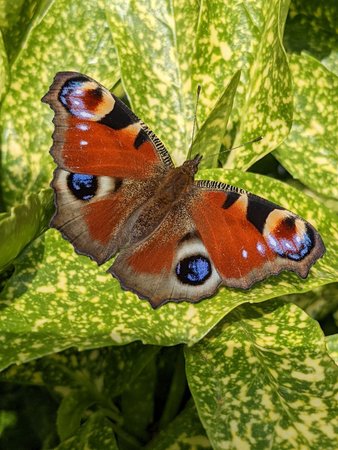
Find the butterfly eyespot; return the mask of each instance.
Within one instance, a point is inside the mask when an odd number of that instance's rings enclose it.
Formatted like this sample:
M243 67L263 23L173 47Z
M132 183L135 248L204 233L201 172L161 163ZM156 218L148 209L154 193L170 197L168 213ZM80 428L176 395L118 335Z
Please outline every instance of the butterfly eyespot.
M79 118L87 120L99 120L112 110L114 106L114 101L113 97L106 93L98 84L83 77L76 77L66 81L62 88L59 95L59 100L68 111L73 115Z
M177 264L175 269L177 277L181 282L185 284L196 285L200 285L204 283L211 275L212 271L211 264L208 258L204 256L200 255L195 255L193 256L187 257L182 260Z
M93 175L74 173L70 173L67 178L67 183L68 187L75 197L81 200L89 200L95 196L98 186L97 177Z

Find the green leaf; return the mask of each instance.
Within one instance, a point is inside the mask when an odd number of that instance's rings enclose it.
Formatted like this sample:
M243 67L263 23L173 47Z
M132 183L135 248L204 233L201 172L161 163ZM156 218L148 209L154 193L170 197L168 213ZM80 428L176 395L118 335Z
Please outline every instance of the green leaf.
M202 168L217 166L218 155L221 144L225 135L227 123L232 109L234 97L236 93L240 77L240 72L237 72L233 77L208 117L199 131L193 144L191 152L191 155L199 154L204 156L200 165Z
M7 428L12 427L15 425L16 421L16 414L13 412L12 411L0 410L0 437L1 437L6 429Z
M192 402L179 415L146 446L146 450L166 450L170 449L181 450L211 450L212 448L201 423L195 407Z
M11 366L0 375L2 381L11 381L16 383L46 386L57 394L63 396L68 395L72 389L96 389L98 402L104 403L105 398L111 399L119 395L131 386L147 364L159 352L159 347L145 346L137 341L126 346L120 347L108 347L81 352L70 349L60 353L52 354L24 364Z
M53 167L52 159L48 152L52 142L52 111L39 100L46 93L57 71L74 70L87 73L109 87L115 83L119 76L117 62L114 49L101 0L96 0L91 2L60 0L56 0L40 20L39 24L32 29L12 68L10 88L4 100L1 113L3 174L2 179L3 196L7 204L20 203L24 192L37 191L46 186L50 180Z
M136 2L123 2L116 0L107 2L107 15L118 54L123 84L136 114L154 130L171 152L175 162L182 162L190 144L193 120L195 94L196 90L191 84L191 61L193 54L192 48L186 42L186 36L194 36L198 18L198 2L188 0L174 3L170 0L165 0L155 3L148 0L140 0Z
M294 119L291 132L287 139L274 153L283 166L291 173L294 178L298 179L307 186L322 195L334 198L338 197L337 175L338 159L337 149L338 145L338 128L335 113L338 108L338 77L331 73L321 64L310 56L304 54L290 56L290 63L294 84Z
M311 449L316 450L320 448L333 449L337 448L335 428L338 409L337 399L338 389L337 379L338 369L326 353L324 336L316 322L311 319L300 309L294 305L273 301L258 305L244 305L236 309L203 340L191 348L186 348L187 370L188 381L201 419L214 449L229 448L240 448Z
M7 89L9 75L8 70L8 64L6 51L3 39L3 37L0 30L0 104Z
M54 210L54 205L52 201L52 194L50 189L44 190L37 194L31 194L27 196L24 203L14 207L0 219L0 271L4 270L20 253L28 244L46 230L50 219Z
M1 15L0 20L0 26L3 32L5 42L10 65L17 58L20 52L24 47L29 37L29 35L42 19L44 15L52 4L54 0L18 0L14 2L10 0L0 0Z
M284 41L287 51L291 53L299 53L305 51L319 60L331 71L338 75L338 62L337 58L338 50L338 41L337 28L338 8L336 0L327 0L324 2L318 2L318 0L308 0L305 2L302 0L293 0L290 5L290 9L285 28Z
M88 408L95 403L95 398L89 390L78 390L71 393L63 398L59 407L57 415L57 428L59 436L62 441L72 436L80 426L82 417Z
M338 334L334 334L336 335L331 335L326 337L326 344L328 352L330 356L335 362L338 366Z
M81 427L77 430L76 434L63 442L54 449L56 450L82 450L86 449L95 450L118 450L117 444L109 422L100 412L98 412L91 415Z
M155 359L152 359L144 368L137 378L133 382L129 384L129 388L124 391L121 397L121 411L124 421L124 427L127 432L139 439L145 443L149 439L149 434L147 430L149 426L152 422L154 417L154 398L157 372L155 363Z
M57 231L49 230L42 239L37 240L16 264L16 271L1 294L0 334L1 338L0 367L4 368L15 362L23 362L73 346L83 349L125 344L136 340L155 345L175 345L179 343L193 344L202 338L227 314L235 307L245 302L260 302L270 298L297 292L306 292L316 287L337 281L338 265L337 235L335 214L323 206L294 189L278 181L262 176L234 171L215 170L202 171L206 178L229 181L278 203L312 222L321 233L327 249L327 254L314 265L306 281L291 273L285 273L258 284L248 291L223 288L211 299L207 299L197 304L181 303L169 303L156 310L152 309L148 303L129 292L122 291L118 282L105 272L111 262L99 268L89 258L77 255L70 244L61 238Z
M321 320L333 312L337 310L338 306L338 287L337 283L334 283L322 286L304 294L293 294L286 296L282 297L284 301L292 302L303 309L308 314L313 318L317 320Z

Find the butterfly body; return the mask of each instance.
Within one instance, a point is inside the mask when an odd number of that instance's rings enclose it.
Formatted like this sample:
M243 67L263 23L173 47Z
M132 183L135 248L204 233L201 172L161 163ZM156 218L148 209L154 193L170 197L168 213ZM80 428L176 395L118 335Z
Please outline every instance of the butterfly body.
M51 223L71 242L78 253L88 255L100 265L118 254L109 272L118 279L123 287L136 293L156 307L168 301L198 301L214 294L220 285L245 289L270 275L275 275L284 270L292 270L305 279L312 264L324 254L325 248L320 236L313 226L290 211L236 187L211 181L194 181L201 157L197 156L176 168L164 146L149 128L117 98L91 78L78 73L63 72L58 74L44 99L55 112L54 144L51 153L57 165L52 183L55 193L56 212Z

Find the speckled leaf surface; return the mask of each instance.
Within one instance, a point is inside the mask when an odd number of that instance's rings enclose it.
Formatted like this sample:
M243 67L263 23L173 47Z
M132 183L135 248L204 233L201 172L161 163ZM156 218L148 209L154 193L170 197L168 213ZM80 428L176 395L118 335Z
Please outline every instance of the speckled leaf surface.
M4 41L2 35L0 31L0 102L1 102L5 93L7 89L8 81L9 77L7 56Z
M300 307L308 314L313 318L317 320L321 320L338 309L338 283L332 283L315 289L305 294L293 294L286 296L282 296L283 300L295 303L296 305Z
M100 412L98 412L91 415L81 426L74 435L57 446L54 450L84 450L82 449L91 450L118 450L118 448L113 431L109 422Z
M10 0L3 0L0 5L1 10L0 17L0 27L3 33L10 65L12 64L23 48L28 39L30 34L34 28L42 19L44 15L55 0L17 0L14 2Z
M290 5L289 13L286 24L284 38L285 47L289 53L300 53L304 51L319 60L331 71L338 75L338 36L337 32L338 12L338 5L336 0L326 0L324 3L317 0L309 0L305 2L302 0L293 0Z
M212 298L194 305L184 302L179 304L170 303L156 310L152 309L146 301L141 301L136 295L121 290L119 283L104 271L110 263L100 268L88 258L76 254L70 244L61 238L57 231L51 229L28 250L16 264L16 271L1 294L0 336L1 340L0 367L4 368L14 362L22 362L73 346L84 349L117 344L125 344L135 340L154 345L174 345L180 343L193 344L199 340L235 307L245 302L259 302L281 295L308 291L314 288L337 280L337 241L335 237L335 215L315 201L305 196L298 191L272 179L236 171L207 170L202 173L205 178L227 181L261 195L292 210L313 223L321 233L327 248L326 256L314 265L306 281L289 272L271 278L247 291L223 288Z
M170 449L181 450L211 450L212 448L208 438L198 416L195 406L191 403L165 428L159 434L146 448L148 450L166 450Z
M322 195L334 198L338 198L338 155L337 151L338 145L338 129L336 113L338 106L338 77L331 73L319 62L305 54L300 55L294 55L290 57L290 63L294 84L294 117L291 131L287 139L274 153L283 166L291 173L294 178L298 179L307 186Z
M0 272L6 268L20 253L25 247L29 243L43 232L47 228L54 209L52 198L51 189L44 190L37 194L31 194L27 196L24 203L11 208L9 212L0 220Z
M107 399L111 399L119 395L127 389L139 375L147 363L152 360L159 350L159 347L143 345L139 342L134 342L126 346L107 347L79 352L74 349L70 349L43 357L25 364L13 365L1 373L1 381L10 381L21 384L27 384L41 386L46 386L56 394L63 397L69 394L74 389L85 389L96 390L96 398L99 403Z
M233 102L237 89L240 78L240 72L237 72L234 76L204 123L198 133L192 147L191 156L198 154L203 155L203 158L200 165L201 168L213 167L217 166L218 155L226 130L227 123L233 106Z
M292 97L290 72L282 42L283 29L289 4L288 0L275 0L271 2L265 2L264 9L264 16L265 22L249 73L249 80L243 105L240 110L241 120L235 143L247 142L260 136L264 137L262 141L234 150L229 156L226 166L247 169L255 162L276 148L288 135L292 122Z
M259 305L243 305L235 310L204 339L199 343L186 350L188 380L200 417L215 450L228 448L255 449L267 448L283 450L316 450L320 448L331 450L336 449L338 444L335 427L338 410L338 385L337 381L338 369L326 352L325 339L317 323L311 319L300 309L294 305L272 301Z
M24 47L12 67L10 88L3 104L1 113L2 177L2 187L5 200L8 204L21 201L23 192L36 191L43 187L50 181L53 164L49 152L52 142L51 135L53 130L52 119L52 111L39 100L47 91L57 71L74 70L86 73L109 87L119 78L116 56L101 0L87 1L76 0L71 2L64 0L55 0L41 20L30 33Z
M335 362L338 366L338 334L334 334L336 335L331 335L326 337L326 344L328 352L330 356Z
M159 2L152 0L127 1L107 0L107 15L120 63L123 83L134 110L144 122L148 124L170 150L174 160L178 163L183 161L187 153L190 144L194 114L195 89L192 90L191 79L191 62L194 48L193 44L198 20L198 2L191 0L185 0L181 2L166 0Z

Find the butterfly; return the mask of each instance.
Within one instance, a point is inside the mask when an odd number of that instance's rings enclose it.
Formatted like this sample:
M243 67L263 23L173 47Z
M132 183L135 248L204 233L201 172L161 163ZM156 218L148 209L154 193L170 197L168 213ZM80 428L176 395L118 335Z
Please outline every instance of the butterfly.
M117 254L115 261L108 271L119 280L122 287L149 301L153 309L169 301L182 301L197 302L214 294L222 284L232 288L248 289L255 283L284 270L296 272L302 278L307 277L310 268L325 252L323 241L312 225L290 211L242 189L219 182L194 180L201 159L199 155L175 168L167 150L158 138L125 104L92 78L76 72L59 72L42 101L50 105L55 114L54 120L55 128L51 153L57 166L51 185L54 189L56 210L51 222L74 247L77 253L86 255L101 265Z

